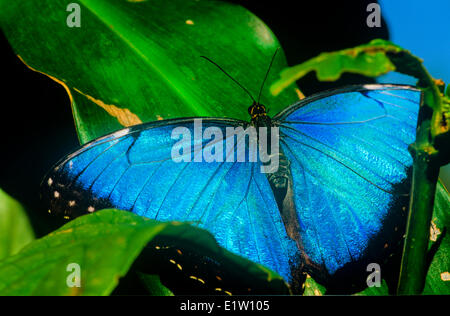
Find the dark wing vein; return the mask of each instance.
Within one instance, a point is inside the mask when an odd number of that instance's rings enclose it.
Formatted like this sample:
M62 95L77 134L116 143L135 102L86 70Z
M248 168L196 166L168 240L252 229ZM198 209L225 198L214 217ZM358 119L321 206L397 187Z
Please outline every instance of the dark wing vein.
M164 197L161 203L160 204L155 216L154 219L158 219L157 218L162 207L162 206L166 200L169 195L170 191L172 190L176 183L180 178L181 174L185 171L189 164L190 163L185 163L185 164L181 170L180 170L175 179L164 196Z
M159 166L155 168L155 169L147 178L145 182L139 192L134 202L133 203L131 210L135 207L137 201L141 195L141 194L147 185L153 177L157 170L159 170L163 163L164 162L159 162Z
M87 169L90 166L101 156L112 148L120 143L124 140L128 138L126 137L117 140L117 142L111 145L110 145L106 148L93 159L72 179L71 184L75 183L78 179ZM94 148L96 147L91 147L93 148L87 149L89 150ZM70 158L69 162L71 160ZM68 162L64 163L67 164L67 163Z

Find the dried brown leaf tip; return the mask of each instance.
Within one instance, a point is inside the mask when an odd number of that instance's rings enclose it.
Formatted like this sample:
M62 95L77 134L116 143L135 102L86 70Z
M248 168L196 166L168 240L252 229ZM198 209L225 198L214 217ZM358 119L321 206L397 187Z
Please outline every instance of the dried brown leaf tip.
M102 108L110 115L116 118L121 125L125 127L134 126L132 125L142 124L142 122L138 116L130 111L129 109L125 108L120 108L115 105L111 104L107 104L104 102L80 91L74 87L74 90L86 97L88 99Z

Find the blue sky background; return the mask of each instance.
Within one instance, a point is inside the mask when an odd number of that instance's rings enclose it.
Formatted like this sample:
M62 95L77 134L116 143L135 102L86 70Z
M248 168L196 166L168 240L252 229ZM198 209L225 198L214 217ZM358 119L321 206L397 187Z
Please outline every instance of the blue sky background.
M390 40L406 49L410 50L414 55L418 56L424 60L424 64L433 77L439 79L443 79L447 84L450 83L450 0L379 0L383 17L388 25L390 34ZM380 82L403 83L414 84L415 80L411 78L394 73L386 75L379 79ZM441 177L449 188L450 183L450 164L441 169Z

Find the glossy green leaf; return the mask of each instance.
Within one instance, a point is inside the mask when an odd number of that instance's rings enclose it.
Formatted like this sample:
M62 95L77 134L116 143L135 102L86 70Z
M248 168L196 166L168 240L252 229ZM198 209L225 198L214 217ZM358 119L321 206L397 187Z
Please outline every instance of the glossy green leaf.
M25 245L34 240L34 233L24 210L22 206L15 200L9 196L3 191L0 188L0 261L5 258L15 254L25 246Z
M116 286L120 277L125 275L134 260L148 241L168 225L146 220L133 214L114 210L106 210L100 212L81 217L67 224L47 236L33 242L16 255L8 258L0 263L0 295L108 295ZM70 287L66 284L68 278L73 281L71 276L72 271L67 271L69 264L79 264L80 269L81 287Z
M398 52L403 49L395 45L388 41L377 39L367 44L335 52L323 53L301 64L283 70L280 74L280 79L273 83L270 90L273 95L278 95L297 80L303 77L311 71L315 71L319 81L334 81L340 78L343 73L348 72L374 77L393 71L396 68L386 54L392 52Z
M77 130L82 143L120 128L144 122L178 117L203 116L228 117L249 121L247 109L251 101L244 91L229 79L213 65L199 57L204 54L223 67L257 98L258 92L271 58L279 44L276 38L263 22L242 7L224 2L205 0L161 0L135 1L79 0L81 27L68 27L66 20L75 12L66 12L67 7L71 0L38 0L16 1L0 0L0 25L14 50L29 67L45 74L64 85L70 96ZM281 50L275 61L261 100L275 114L298 99L293 88L276 98L269 93L269 84L286 65L284 54Z
M261 280L265 281L268 289L281 289L284 293L288 291L286 286L281 277L265 268L233 254L218 246L211 234L204 230L185 224L175 222L165 223L149 220L129 212L114 210L110 209L79 217L68 223L51 234L33 242L17 254L0 262L0 295L108 295L117 285L120 277L125 275L134 261L148 243L155 237L174 238L181 239L186 243L190 241L196 244L198 249L211 253L219 254L241 272L246 274L248 278L257 283ZM80 287L69 287L67 281L74 281L74 270L68 270L70 264L78 264L80 273Z

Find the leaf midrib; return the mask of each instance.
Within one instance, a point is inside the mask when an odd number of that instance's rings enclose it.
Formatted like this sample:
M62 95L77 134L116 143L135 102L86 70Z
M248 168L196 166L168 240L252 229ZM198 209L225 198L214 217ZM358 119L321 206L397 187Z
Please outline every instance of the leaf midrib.
M178 88L178 85L173 83L173 79L169 78L155 63L151 62L145 54L122 34L113 27L112 28L113 24L108 24L106 20L101 17L93 8L89 6L89 0L81 0L80 2L102 23L115 35L122 41L139 57L143 60L145 64L149 67L157 74L166 82L168 87L172 89L181 100L191 109L197 114L201 113L198 111L199 103L195 102L191 102L186 96L186 94ZM154 47L156 45L151 45Z

